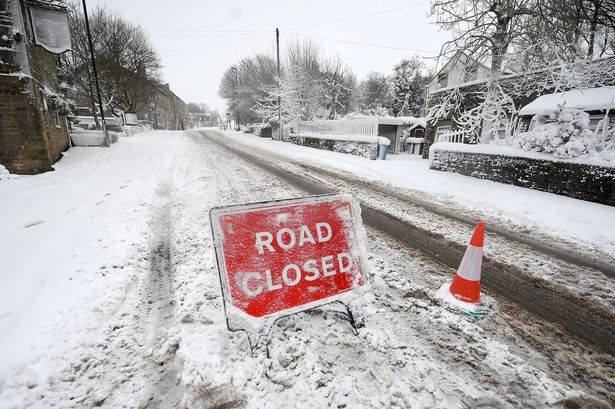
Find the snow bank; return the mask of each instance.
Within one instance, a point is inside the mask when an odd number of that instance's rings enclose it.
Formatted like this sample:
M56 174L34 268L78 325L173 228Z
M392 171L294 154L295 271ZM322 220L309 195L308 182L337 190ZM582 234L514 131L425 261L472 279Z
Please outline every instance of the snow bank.
M33 176L23 176L9 183L0 183L0 225L3 231L0 240L0 349L9 352L0 355L0 401L4 403L2 382L26 367L35 384L68 363L66 356L75 356L77 346L94 331L100 330L101 321L112 319L117 304L122 302L135 274L134 251L146 243L152 198L161 177L165 176L178 142L169 139L169 132L140 135L104 149L74 147L64 153L64 157L54 165L55 171Z
M0 180L16 179L19 178L19 177L20 176L11 174L1 163L0 166Z

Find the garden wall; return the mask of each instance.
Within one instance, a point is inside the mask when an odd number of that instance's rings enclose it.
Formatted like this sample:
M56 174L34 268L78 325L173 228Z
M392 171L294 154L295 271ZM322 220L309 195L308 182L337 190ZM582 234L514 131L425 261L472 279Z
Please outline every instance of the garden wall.
M378 137L358 136L356 140L347 140L341 139L335 135L323 135L316 136L295 134L284 135L284 141L299 145L304 146L358 156L364 157L373 160L377 159L378 155Z
M615 206L615 168L585 164L496 154L457 151L438 148L434 145L430 153L431 159L430 169L460 174L543 191L608 205Z

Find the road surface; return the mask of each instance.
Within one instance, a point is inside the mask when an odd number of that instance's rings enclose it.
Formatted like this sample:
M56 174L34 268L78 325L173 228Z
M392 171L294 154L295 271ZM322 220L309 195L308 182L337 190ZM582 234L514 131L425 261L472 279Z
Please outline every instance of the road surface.
M1 186L0 192L13 194L11 201L0 201L0 206L13 212L5 225L19 234L33 258L50 252L34 239L44 233L56 244L55 230L43 230L54 223L65 228L53 250L63 256L38 266L44 274L34 277L13 303L1 304L0 325L12 325L13 332L0 335L3 348L16 353L2 358L0 369L0 407L56 407L161 408L172 407L239 408L334 407L494 407L498 408L609 407L615 403L613 356L592 345L552 318L546 319L518 300L511 302L495 289L484 298L490 314L482 320L456 313L433 298L433 290L450 278L465 246L396 215L383 215L377 204L362 197L376 194L359 185L351 188L365 205L373 293L365 298L366 325L356 336L341 313L330 307L281 319L270 336L271 358L251 356L245 335L226 331L208 216L209 209L214 206L302 196L330 189L330 176L319 175L317 184L303 173L288 173L289 164L275 166L228 147L216 132L155 132L124 139L109 150L74 150L54 173ZM61 308L35 301L65 298ZM47 204L42 207L25 207L34 197ZM509 249L502 243L498 253L506 260ZM349 182L340 180L336 188L345 188ZM528 290L526 295L535 300L537 292ZM27 297L29 308L18 308ZM491 263L494 273L503 267ZM557 304L556 313L567 311ZM65 191L64 199L53 192ZM13 252L8 241L4 250Z

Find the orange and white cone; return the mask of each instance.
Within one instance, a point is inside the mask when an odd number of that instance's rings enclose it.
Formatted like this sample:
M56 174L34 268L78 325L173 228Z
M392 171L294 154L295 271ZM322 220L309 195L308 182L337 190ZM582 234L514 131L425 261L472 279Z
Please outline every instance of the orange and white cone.
M452 303L462 308L470 310L474 310L480 299L480 284L485 227L484 222L480 221L475 229L471 239L455 276L451 284L446 283L437 291L436 296Z

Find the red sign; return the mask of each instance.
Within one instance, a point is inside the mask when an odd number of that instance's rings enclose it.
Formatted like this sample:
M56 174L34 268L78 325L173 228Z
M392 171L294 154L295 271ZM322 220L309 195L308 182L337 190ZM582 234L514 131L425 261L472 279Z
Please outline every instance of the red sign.
M365 271L366 265L365 234L361 222L359 205L351 195L329 195L264 203L243 205L212 209L210 214L227 314L233 309L252 317L261 318L289 314L341 299L350 292L361 291L365 286Z

